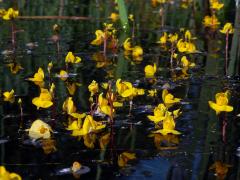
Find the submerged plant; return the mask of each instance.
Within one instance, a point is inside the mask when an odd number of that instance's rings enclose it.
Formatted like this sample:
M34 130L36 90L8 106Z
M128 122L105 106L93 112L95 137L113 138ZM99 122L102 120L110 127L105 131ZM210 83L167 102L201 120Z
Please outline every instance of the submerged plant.
M137 159L136 158L136 154L134 153L125 152L121 153L118 157L118 166L122 168L126 167L129 161Z
M227 164L224 163L220 161L217 161L209 167L209 170L215 170L215 175L217 178L217 180L223 180L225 179L230 167L232 167L231 165Z

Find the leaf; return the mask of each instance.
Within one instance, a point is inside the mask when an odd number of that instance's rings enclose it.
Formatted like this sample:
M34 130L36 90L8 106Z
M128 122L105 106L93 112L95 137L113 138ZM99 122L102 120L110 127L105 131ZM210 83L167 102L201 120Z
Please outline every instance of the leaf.
M119 9L119 13L122 26L124 30L129 31L129 27L128 16L127 10L124 0L117 0L118 5Z

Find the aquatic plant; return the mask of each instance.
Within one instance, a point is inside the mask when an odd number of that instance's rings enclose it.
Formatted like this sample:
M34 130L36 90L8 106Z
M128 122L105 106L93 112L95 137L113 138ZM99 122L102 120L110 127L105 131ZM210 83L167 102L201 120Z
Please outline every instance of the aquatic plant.
M227 92L222 92L218 93L215 95L216 103L212 101L208 101L210 107L214 110L215 110L217 115L221 112L229 112L233 111L233 107L229 105L228 106L229 98L228 100L229 96L229 91L225 91Z
M12 103L14 103L15 99L14 92L13 88L10 92L8 91L7 91L3 93L4 99L2 100Z
M21 176L20 175L16 173L12 173L8 172L4 166L0 166L0 179L3 180L22 180Z
M38 138L49 139L51 136L51 132L53 132L50 126L46 123L39 119L38 119L34 121L31 125L30 129L27 129L29 137L33 139L40 139Z

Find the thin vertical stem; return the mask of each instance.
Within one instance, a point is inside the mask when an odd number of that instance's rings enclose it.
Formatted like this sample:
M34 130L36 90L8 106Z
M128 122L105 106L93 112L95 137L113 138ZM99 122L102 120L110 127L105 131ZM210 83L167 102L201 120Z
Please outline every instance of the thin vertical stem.
M15 34L16 29L14 21L12 19L11 24L11 31L12 35L11 33L12 39L12 46L14 53L16 49L16 32Z
M63 15L64 7L65 3L64 0L60 0L59 14L59 16L62 16Z
M104 53L104 57L106 57L107 45L107 37L106 36L107 34L105 29L104 38L104 47L103 51Z
M132 24L133 28L132 26L132 40L134 40L135 36L135 21L133 21Z
M57 49L57 60L59 63L60 59L60 44L59 39L56 43ZM58 34L58 36L59 36L59 35Z
M226 142L226 134L227 120L227 115L225 112L224 116L222 128L222 139L225 144Z
M23 109L21 103L20 106L20 122L21 120L20 125L20 129L24 128L23 127Z
M229 37L229 31L227 31L226 35L226 39L225 54L225 75L228 75L228 51Z

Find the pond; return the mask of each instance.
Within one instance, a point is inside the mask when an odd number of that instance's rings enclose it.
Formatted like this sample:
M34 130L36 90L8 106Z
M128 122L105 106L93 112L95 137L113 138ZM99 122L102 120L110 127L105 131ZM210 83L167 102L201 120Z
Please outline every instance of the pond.
M154 179L180 180L191 179L240 179L240 170L239 166L240 150L239 91L238 60L234 61L235 54L239 54L236 49L239 36L235 35L239 27L235 27L233 35L229 29L225 34L220 32L226 22L234 23L237 10L232 0L218 1L224 3L224 7L214 9L207 1L180 1L134 1L87 0L33 1L23 0L7 1L3 0L0 4L1 8L7 9L11 7L19 10L19 15L7 21L2 13L0 37L1 57L0 69L1 73L0 129L0 166L4 166L7 171L17 173L24 179ZM204 17L212 14L222 23L218 25L203 25ZM122 22L131 14L127 24ZM5 180L1 168L0 177ZM124 18L125 9L129 14Z

